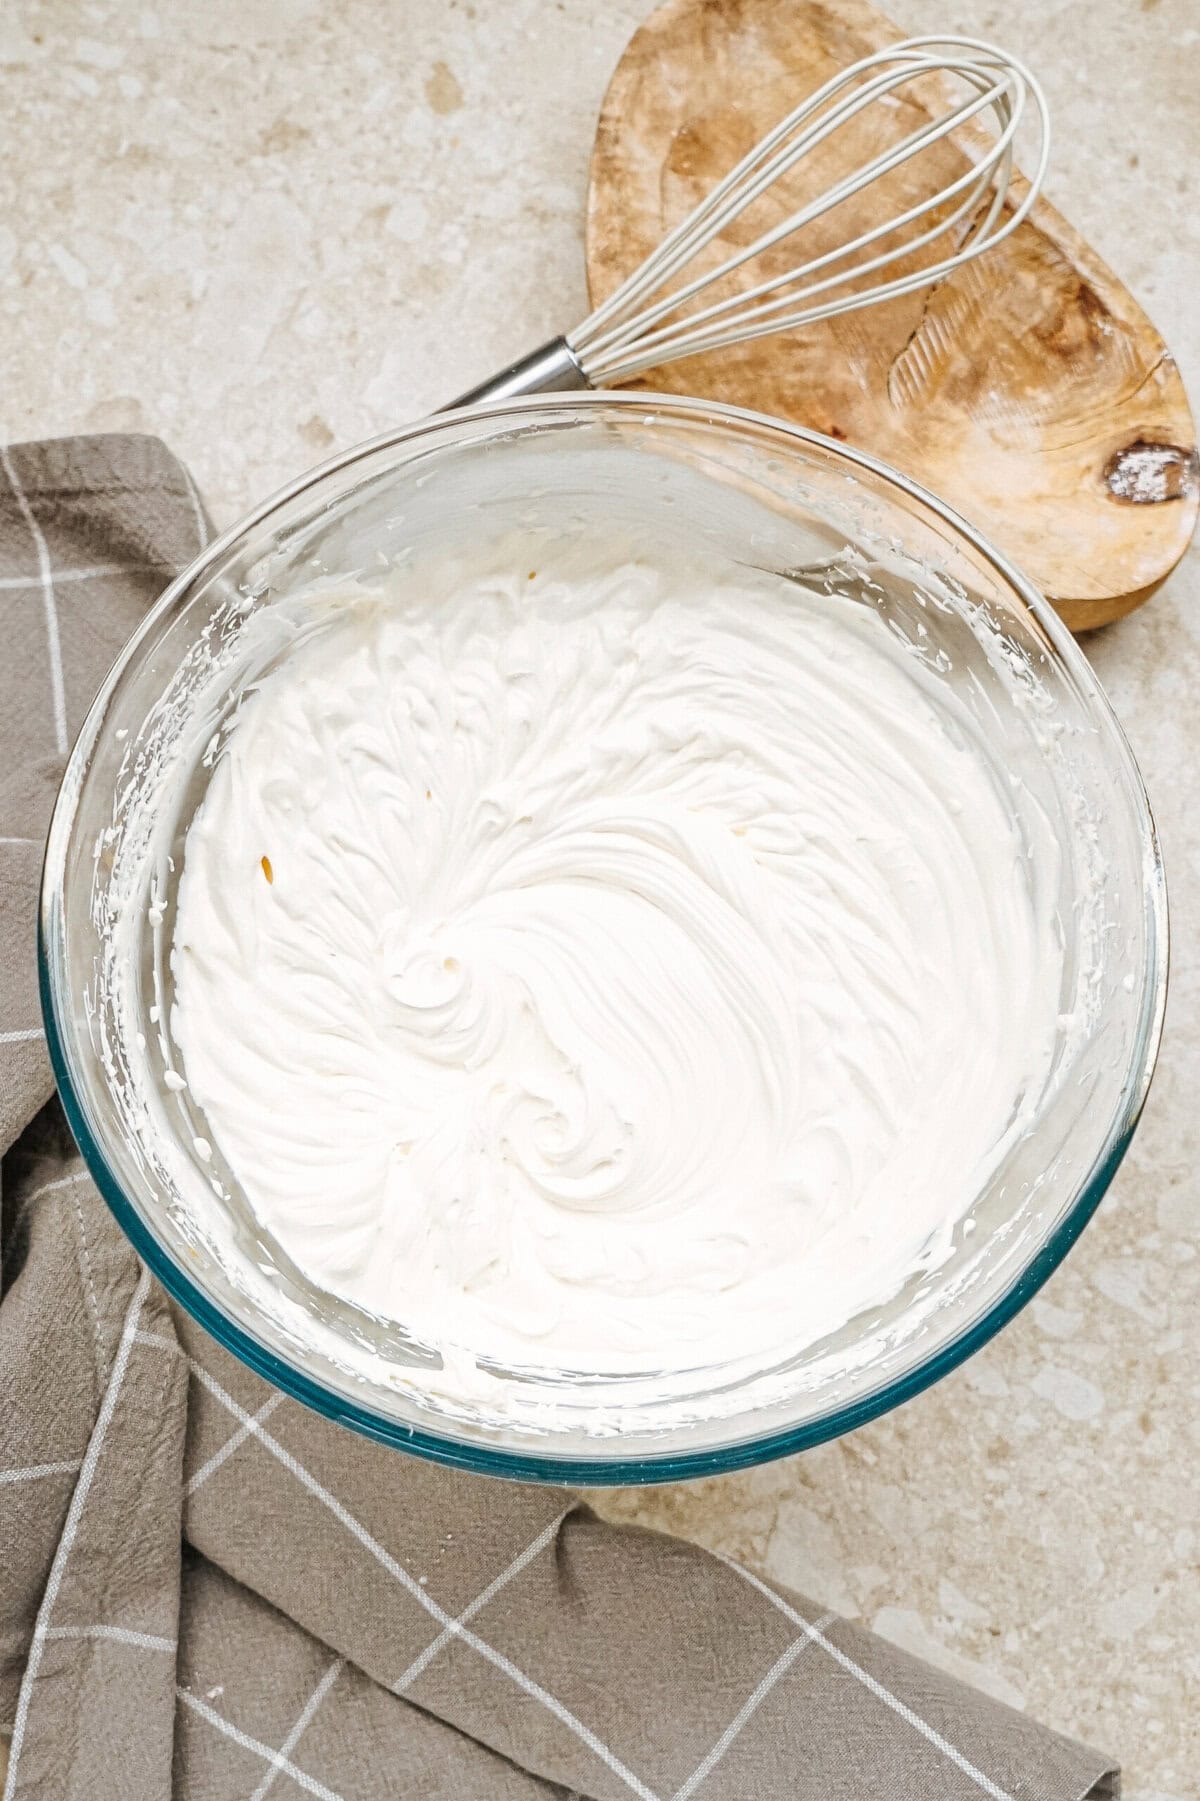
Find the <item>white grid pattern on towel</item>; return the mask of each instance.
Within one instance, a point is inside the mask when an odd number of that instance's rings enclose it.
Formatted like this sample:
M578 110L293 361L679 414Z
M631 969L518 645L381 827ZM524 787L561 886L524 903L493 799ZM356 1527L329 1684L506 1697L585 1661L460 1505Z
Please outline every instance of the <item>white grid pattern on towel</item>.
M22 1220L29 1208L43 1197L52 1193L66 1191L82 1180L89 1179L89 1173L85 1167L81 1166L69 1174L49 1181L20 1197L16 1204L14 1219L14 1225Z
M687 1801L725 1755L737 1737L771 1691L813 1641L810 1635L802 1635L790 1644L771 1667L716 1741L675 1794L671 1801ZM823 1628L837 1616L828 1611L817 1624Z
M184 1500L189 1499L253 1432L255 1426L244 1422L234 1431L218 1450L193 1474L184 1487ZM253 1416L254 1425L262 1424L284 1399L283 1394L275 1390Z
M42 1184L23 1197L21 1202L22 1208L27 1207L46 1194L67 1189L88 1178L89 1172L82 1165L65 1175L54 1178Z
M1016 1801L1015 1797L995 1783L948 1740L919 1715L825 1636L822 1623L809 1622L781 1596L751 1572L727 1558L721 1558L726 1564L763 1595L781 1612L815 1641L831 1659L860 1682L879 1700L923 1737L993 1801Z
M443 1631L399 1679L395 1692L408 1685L447 1639L457 1636L506 1673L572 1731L644 1801L660 1800L601 1740L554 1697L465 1626L465 1621L543 1548L558 1527L547 1529L459 1617L450 1616L322 1484L259 1424L195 1359L188 1359L193 1372L211 1394L324 1505L443 1626ZM829 1612L814 1622L807 1619L755 1575L729 1558L720 1560L762 1594L800 1630L801 1635L781 1656L671 1801L687 1801L726 1751L775 1683L785 1674L808 1643L814 1644L920 1735L993 1801L1016 1801L1012 1794L995 1783L946 1738L831 1641L824 1630L837 1616Z
M546 1525L520 1554L456 1616L454 1627L445 1627L413 1661L392 1687L392 1692L400 1696L428 1666L449 1641L456 1636L456 1632L494 1599L497 1594L538 1555L552 1543L570 1508L568 1507Z
M53 586L57 589L67 582L102 582L110 575L161 575L165 568L170 574L176 566L165 557L156 562L145 564L94 564L88 569L55 569ZM0 594L18 593L28 587L41 587L41 575L0 575Z
M33 539L38 569L38 585L42 594L47 640L56 749L64 757L68 749L64 680L59 623L50 554L46 539L20 482L8 450L0 444L0 464L10 484L17 505Z
M149 1273L143 1268L128 1308L118 1349L93 1432L84 1458L39 1610L18 1699L4 1801L12 1801L16 1791L16 1777L34 1688L53 1611L111 1422L115 1413L133 1345L138 1319L149 1289Z
M270 1767L251 1797L251 1801L264 1801L276 1778L283 1770L298 1742L345 1665L345 1659L339 1656L329 1666L309 1698L279 1750L275 1753Z
M276 1750L238 1728L206 1702L177 1684L176 1695L181 1702L224 1735L243 1748L251 1751L278 1768L303 1790L317 1797L319 1801L345 1801L345 1797L314 1778Z
M142 1649L156 1650L173 1654L177 1651L177 1639L132 1629L103 1624L84 1627L49 1627L45 1634L46 1640L76 1639L105 1640Z
M87 1299L92 1319L96 1358L97 1381L101 1386L106 1382L108 1373L105 1367L104 1338L101 1323L99 1302L96 1289L89 1238L77 1184L72 1184L72 1214L75 1221L78 1238Z
M507 1658L468 1629L468 1622L553 1541L569 1508L554 1518L456 1617L449 1614L324 1487L262 1425L285 1397L273 1390L254 1415L246 1412L199 1363L189 1358L190 1367L207 1391L240 1423L189 1481L184 1492L189 1496L249 1438L254 1437L339 1520L440 1625L441 1630L398 1678L391 1691L400 1696L453 1638L460 1639L501 1670L586 1744L643 1801L659 1801L652 1790L633 1773L592 1730ZM6 1797L11 1794L43 1642L59 1638L94 1637L160 1651L174 1651L174 1641L116 1627L56 1627L49 1624L56 1593L119 1394L129 1352L134 1342L180 1353L174 1338L136 1325L149 1280L144 1271L127 1317L96 1428L85 1459L52 1461L0 1472L0 1485L81 1472L37 1624L17 1708ZM756 1575L728 1559L721 1559L800 1630L671 1800L690 1801L765 1698L809 1644L814 1644L943 1755L991 1801L1015 1801L1011 1794L992 1780L953 1744L825 1636L833 1613L811 1623ZM333 1793L295 1770L289 1758L295 1737L276 1750L249 1740L250 1746L273 1763L265 1783L284 1772L315 1794ZM40 1186L24 1202L70 1187L88 1174L83 1168ZM200 1710L233 1737L239 1731L212 1710ZM342 1659L325 1674L331 1687ZM328 1692L327 1686L313 1702L312 1712Z
M659 1797L562 1703L471 1630L466 1623L553 1542L568 1509L544 1526L530 1543L456 1616L451 1616L331 1493L262 1424L284 1397L274 1390L255 1414L249 1414L195 1358L188 1361L199 1382L240 1425L189 1482L188 1493L252 1436L318 1499L442 1627L392 1687L400 1695L452 1639L460 1639L502 1671L571 1731L642 1801L659 1801ZM0 1483L81 1471L37 1623L14 1724L6 1797L11 1797L43 1643L55 1639L93 1638L173 1654L176 1641L160 1635L100 1624L82 1628L49 1624L63 1572L118 1400L131 1348L135 1342L179 1352L178 1344L167 1335L137 1327L149 1280L144 1270L126 1317L111 1376L87 1455L80 1463L61 1461L0 1472ZM812 1622L758 1577L730 1559L720 1560L762 1595L800 1632L778 1657L685 1781L674 1792L670 1801L691 1801L769 1694L809 1647L814 1645L920 1735L991 1801L1016 1801L939 1732L826 1636L826 1629L837 1617L829 1612ZM340 1801L333 1791L294 1764L291 1753L346 1663L340 1655L330 1665L279 1749L251 1737L186 1690L177 1690L182 1701L225 1735L266 1760L269 1767L252 1801L262 1801L280 1773L311 1794ZM84 1171L43 1185L37 1194L71 1185Z
M6 1485L39 1480L56 1475L74 1474L81 1468L82 1459L73 1459L11 1469L0 1471L0 1485Z
M166 1334L144 1329L139 1329L135 1336L138 1343L159 1348L178 1354L182 1354L177 1341Z
M524 1692L537 1701L579 1739L643 1801L660 1801L653 1791L634 1774L598 1736L557 1699L509 1659L448 1613L324 1485L262 1427L254 1424L252 1417L195 1358L189 1360L191 1369L203 1386L234 1416L251 1427L252 1434L352 1535L438 1622L506 1675Z
M101 564L87 567L61 569L53 571L53 579L56 588L68 583L121 576L172 571L175 565L167 559L155 561ZM41 576L12 576L0 577L0 591L18 591L40 588Z

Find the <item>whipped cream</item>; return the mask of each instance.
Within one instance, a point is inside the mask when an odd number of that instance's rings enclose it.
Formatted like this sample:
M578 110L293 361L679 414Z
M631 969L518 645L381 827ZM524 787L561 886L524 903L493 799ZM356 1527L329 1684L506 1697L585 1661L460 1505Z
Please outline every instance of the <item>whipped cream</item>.
M266 609L286 648L241 701L188 836L174 934L171 1028L194 1104L259 1220L307 1275L454 1358L590 1372L679 1369L795 1350L839 1328L947 1255L955 1227L1037 1102L1050 1069L1063 969L1059 935L1034 904L1004 771L992 767L950 685L853 598L810 594L776 575L597 550L595 540L538 548L536 564L493 551L293 596Z

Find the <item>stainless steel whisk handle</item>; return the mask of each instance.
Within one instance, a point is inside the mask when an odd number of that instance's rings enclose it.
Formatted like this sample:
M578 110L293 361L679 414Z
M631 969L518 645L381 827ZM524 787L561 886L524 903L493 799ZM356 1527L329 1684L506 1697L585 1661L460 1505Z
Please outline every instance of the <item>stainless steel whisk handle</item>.
M557 337L546 342L479 385L438 410L446 410L543 392L587 389L591 387L580 363L564 337Z

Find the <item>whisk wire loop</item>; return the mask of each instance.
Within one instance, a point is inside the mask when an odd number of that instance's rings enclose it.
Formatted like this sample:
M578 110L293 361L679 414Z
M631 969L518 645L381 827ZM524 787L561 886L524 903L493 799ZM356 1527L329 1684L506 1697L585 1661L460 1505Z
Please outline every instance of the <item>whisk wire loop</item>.
M981 40L965 37L925 37L890 46L832 77L775 126L663 240L657 249L565 341L585 376L595 387L613 383L675 358L799 327L931 285L1010 234L1027 217L1040 189L1050 148L1046 105L1039 83L1020 62ZM929 74L952 77L968 90L939 113L877 151L819 195L755 236L752 242L667 292L668 284L804 158L871 108L897 110L896 91ZM899 212L868 225L846 242L816 251L787 269L696 308L692 302L939 143L974 126L972 134L959 140L967 161L963 170ZM1035 167L1018 204L1010 203L1016 136L1032 111L1039 143ZM950 252L880 282L867 279L940 243ZM980 143L979 123L993 134Z
M847 178L711 271L707 271L681 289L591 340L591 354L601 356L611 342L635 333L640 335L660 318L834 208L861 188L864 181L892 171L995 99L999 90L992 87L970 105L965 104L937 125L920 128L890 151L880 153L866 168ZM925 237L897 247L886 260L894 260L942 233L971 208L992 179L993 159L983 171L974 165L930 199L924 199L896 218L887 219L846 245L836 247L803 266L806 274L845 258L869 244L904 227L969 187L968 199L955 215L937 225ZM796 281L798 271L791 270L690 316L691 325L740 305L751 298ZM656 287L661 286L673 271L673 267L657 271ZM755 183L754 198L769 184L765 174ZM789 168L801 152L797 147L788 157ZM878 261L855 272L860 275L877 266ZM1010 140L1014 126L1005 127ZM993 205L1002 204L1002 194Z

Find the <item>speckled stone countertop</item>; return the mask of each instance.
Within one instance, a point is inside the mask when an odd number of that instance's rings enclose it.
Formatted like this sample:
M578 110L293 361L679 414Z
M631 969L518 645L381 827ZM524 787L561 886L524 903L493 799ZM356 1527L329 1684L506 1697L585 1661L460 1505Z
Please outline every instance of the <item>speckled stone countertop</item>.
M650 0L216 0L8 2L0 13L0 317L0 433L7 439L120 428L157 432L188 462L220 523L327 452L419 414L583 313L581 222L593 122L611 68ZM608 1494L604 1511L675 1530L733 1554L1124 1760L1129 1801L1194 1801L1200 1769L1200 1279L1197 1151L1200 1140L1200 819L1194 798L1200 743L1200 559L1194 554L1145 609L1087 642L1138 753L1162 829L1174 917L1173 987L1162 1061L1140 1134L1097 1218L1043 1294L990 1346L928 1393L838 1444L749 1473L672 1489ZM1197 172L1200 166L1200 12L1186 0L893 0L890 11L911 31L953 28L997 35L1044 74L1057 140L1049 192L1148 306L1200 400Z

